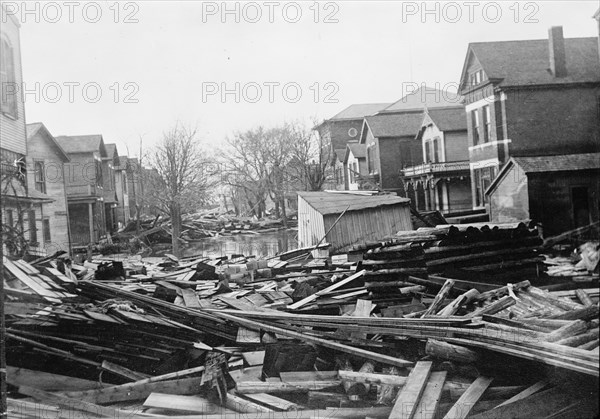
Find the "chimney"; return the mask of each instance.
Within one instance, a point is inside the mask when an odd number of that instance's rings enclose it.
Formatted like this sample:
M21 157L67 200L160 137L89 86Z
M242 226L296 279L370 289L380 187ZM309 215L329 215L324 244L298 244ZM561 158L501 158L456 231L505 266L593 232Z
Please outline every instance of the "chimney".
M566 60L563 30L561 26L554 26L549 29L549 50L550 72L556 77L564 77L567 75Z

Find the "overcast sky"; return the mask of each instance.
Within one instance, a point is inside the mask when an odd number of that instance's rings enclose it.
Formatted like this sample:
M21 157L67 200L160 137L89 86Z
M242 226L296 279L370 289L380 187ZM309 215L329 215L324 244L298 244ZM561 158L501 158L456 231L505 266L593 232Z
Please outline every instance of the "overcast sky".
M54 135L103 134L106 143L115 142L121 154L137 155L140 135L148 148L176 121L197 126L206 144L217 145L235 131L292 120L309 121L312 117L329 118L352 103L393 102L415 86L421 84L456 89L468 43L473 42L546 38L549 26L562 25L566 37L598 36L597 26L592 16L599 6L598 0L585 1L496 2L430 2L424 11L422 2L281 2L227 3L228 13L221 2L159 1L68 3L61 2L29 4L30 13L23 15L22 2L10 2L20 22L23 72L26 89L26 117L28 122L43 122ZM229 91L223 98L222 89Z

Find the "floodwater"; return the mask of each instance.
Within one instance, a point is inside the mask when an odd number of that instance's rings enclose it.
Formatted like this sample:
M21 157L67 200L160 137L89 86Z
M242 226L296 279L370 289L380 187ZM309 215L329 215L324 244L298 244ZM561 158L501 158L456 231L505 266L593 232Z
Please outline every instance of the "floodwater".
M298 249L297 230L293 229L283 229L273 232L254 234L240 234L228 236L212 237L192 242L185 246L183 250L183 257L201 255L207 257L214 257L229 256L233 254L242 254L246 256L267 257L275 256L278 253Z

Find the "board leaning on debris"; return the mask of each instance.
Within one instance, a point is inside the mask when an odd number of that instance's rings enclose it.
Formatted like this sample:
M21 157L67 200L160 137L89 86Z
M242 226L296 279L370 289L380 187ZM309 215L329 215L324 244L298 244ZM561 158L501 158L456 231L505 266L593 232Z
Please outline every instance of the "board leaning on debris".
M582 245L580 261L556 253L566 238L542 242L535 227L524 223L441 226L401 232L385 240L356 244L342 257L332 259L306 259L311 247L267 261L244 255L233 258L146 258L122 255L97 257L68 269L53 257L30 262L4 259L5 303L10 417L33 418L43 409L56 417L67 417L69 410L86 412L87 417L170 417L235 418L243 414L270 417L400 418L591 417L598 414L599 342L598 242Z

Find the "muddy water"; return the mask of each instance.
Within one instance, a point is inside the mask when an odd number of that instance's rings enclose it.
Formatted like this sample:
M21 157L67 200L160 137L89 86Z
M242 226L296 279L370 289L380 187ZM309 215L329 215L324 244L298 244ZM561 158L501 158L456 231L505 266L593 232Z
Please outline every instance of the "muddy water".
M183 250L183 256L201 255L211 257L228 256L234 254L242 254L247 256L254 255L258 257L268 257L273 256L280 252L296 249L298 246L296 230L281 230L274 232L255 234L242 234L212 238L208 238L188 244Z

